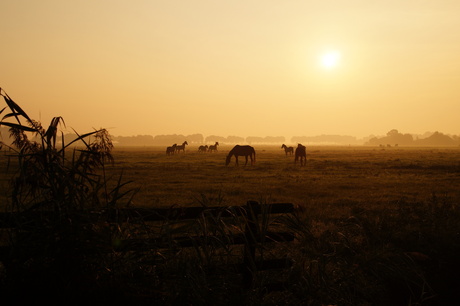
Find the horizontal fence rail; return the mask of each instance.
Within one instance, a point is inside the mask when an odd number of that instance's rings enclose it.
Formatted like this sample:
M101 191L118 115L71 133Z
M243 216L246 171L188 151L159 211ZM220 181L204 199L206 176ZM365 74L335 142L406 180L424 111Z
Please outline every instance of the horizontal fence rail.
M138 217L145 221L161 221L166 219L171 220L176 220L195 219L206 213L216 217L218 216L222 218L236 216L246 216L250 208L256 214L266 213L271 214L293 213L295 207L290 203L278 203L261 205L256 202L250 202L244 206L207 207L163 208L125 208L109 211L111 221L126 221L126 218ZM121 218L118 220L114 219L116 218Z
M141 219L144 221L184 220L198 218L204 214L208 214L211 216L224 218L238 216L246 216L250 208L254 214L258 215L263 213L268 214L285 214L294 212L294 205L290 203L283 203L265 204L261 205L256 202L248 202L253 204L242 206L208 207L183 207L161 208L124 208L94 211L78 211L71 215L74 218L79 219L79 215L82 215L81 220L91 221L103 218L110 222L126 222L135 218ZM0 228L9 228L24 225L42 218L51 218L57 214L61 215L63 212L37 211L25 211L23 212L0 212Z
M246 205L240 206L212 207L183 207L161 208L130 208L110 209L95 211L77 211L69 215L73 222L88 223L101 221L121 227L138 224L146 225L157 222L174 225L188 221L197 223L227 219L239 223L240 231L223 234L211 232L204 234L199 233L195 235L186 232L166 237L161 236L153 237L132 236L127 238L122 238L115 243L111 243L111 247L105 248L106 252L147 252L152 249L191 248L202 247L213 244L217 241L224 241L225 245L243 245L242 262L239 269L244 276L245 284L250 285L253 280L254 273L261 270L284 268L288 267L292 264L287 258L259 260L256 256L256 249L262 244L276 242L289 242L295 240L295 235L290 232L277 230L273 231L267 228L261 229L262 219L274 214L286 215L294 213L294 204L288 203L260 204L254 201L248 201ZM40 226L43 221L62 217L62 212L38 211L26 211L18 213L6 212L0 213L0 229L9 230L19 230L23 234ZM14 244L0 246L0 257L8 256L10 248L14 247ZM94 250L98 252L103 250Z

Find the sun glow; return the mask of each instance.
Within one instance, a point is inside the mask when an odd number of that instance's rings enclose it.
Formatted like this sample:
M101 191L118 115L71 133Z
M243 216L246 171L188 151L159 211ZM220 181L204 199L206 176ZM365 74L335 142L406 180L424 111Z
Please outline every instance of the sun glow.
M339 63L341 56L341 54L337 51L328 51L322 55L320 59L321 63L322 66L327 69L331 69L337 66Z

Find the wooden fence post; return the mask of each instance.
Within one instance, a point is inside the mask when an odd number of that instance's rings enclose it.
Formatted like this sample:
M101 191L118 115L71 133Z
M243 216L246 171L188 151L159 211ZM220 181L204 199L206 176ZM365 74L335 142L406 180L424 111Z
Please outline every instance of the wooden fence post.
M245 237L246 243L244 249L244 264L245 268L244 272L244 280L247 287L251 286L254 278L254 274L257 268L256 267L255 252L257 243L259 239L258 220L258 215L260 210L260 206L258 202L254 201L248 201L246 207L246 216Z

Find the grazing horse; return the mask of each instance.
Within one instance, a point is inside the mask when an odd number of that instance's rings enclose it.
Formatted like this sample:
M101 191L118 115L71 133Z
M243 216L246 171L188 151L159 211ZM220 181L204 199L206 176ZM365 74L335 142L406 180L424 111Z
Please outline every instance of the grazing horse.
M217 153L217 146L220 144L217 142L216 141L214 145L210 145L208 149L208 152L212 152L216 151Z
M201 152L206 152L208 148L208 146L206 145L201 145L200 147L199 145L198 151Z
M183 145L177 145L176 148L176 152L180 153L178 152L183 151L185 154L185 146L188 145L187 141L185 141L181 144Z
M298 144L298 146L295 151L295 162L296 164L300 157L300 165L302 166L306 164L306 147L301 144Z
M244 146L236 145L229 153L226 158L226 164L227 166L230 162L232 156L235 156L236 162L237 167L238 165L238 157L240 156L244 156L246 161L245 165L247 165L248 161L248 157L250 157L252 166L255 162L256 157L254 148L250 146L246 145Z
M294 152L294 148L292 147L288 147L284 144L280 147L283 148L284 148L286 156L288 155L289 152L292 155Z
M178 144L173 144L173 145L166 148L166 154L169 155L173 155L175 152L177 145Z

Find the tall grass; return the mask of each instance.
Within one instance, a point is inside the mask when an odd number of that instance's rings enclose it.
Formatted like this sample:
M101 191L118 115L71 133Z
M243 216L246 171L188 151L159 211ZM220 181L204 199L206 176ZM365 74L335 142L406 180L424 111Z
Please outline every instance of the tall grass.
M123 206L130 202L130 196L123 189L126 184L119 179L113 189L107 189L107 178L104 174L105 163L113 161L111 153L113 147L108 130L102 129L78 135L76 139L66 144L63 133L59 134L59 126L66 126L62 117L54 117L46 130L39 122L34 120L1 89L6 106L0 110L1 117L0 126L8 127L12 141L11 146L2 141L2 146L8 148L8 168L4 170L11 172L11 190L9 199L4 208L9 220L2 220L11 224L8 234L9 253L5 260L7 269L8 285L3 288L8 293L17 293L17 297L21 298L20 290L26 288L37 294L53 294L76 293L80 287L90 288L99 275L106 267L99 265L107 259L96 250L108 242L113 230L102 230L106 221L91 212L117 207L124 200Z

